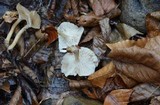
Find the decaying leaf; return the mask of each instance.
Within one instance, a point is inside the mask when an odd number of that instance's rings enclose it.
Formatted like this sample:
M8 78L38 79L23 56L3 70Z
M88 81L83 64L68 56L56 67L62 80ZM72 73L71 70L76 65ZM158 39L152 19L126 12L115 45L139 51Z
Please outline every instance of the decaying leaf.
M92 8L94 12L97 16L101 16L108 13L109 12L117 6L117 5L114 0L89 0L91 4Z
M117 70L116 71L118 75L119 73L121 77L128 87L132 87L137 84L134 83L148 82L153 83L158 82L160 81L159 76L159 70L160 66L159 65L160 61L159 50L159 43L160 37L158 36L153 38L148 38L140 39L136 41L130 41L128 40L120 42L113 44L107 44L107 45L111 50L111 51L108 56L114 59L114 64ZM130 80L130 84L129 82Z
M114 62L111 62L99 70L97 71L93 74L88 77L88 80L92 82L91 83L95 86L102 88L104 87L104 83L105 84L107 79L114 76L115 74L115 67L113 63Z
M74 80L69 80L69 86L72 88L81 89L89 87L92 87L92 85L90 81L86 80L82 80L78 81Z
M160 101L160 96L156 96L158 97L153 97L151 100L150 105L159 105Z
M1 89L9 93L11 92L10 89L10 83L7 81L5 81L1 87L0 85L0 89Z
M51 24L50 26L47 26L44 31L46 34L47 32L48 39L47 43L48 45L55 41L58 37L58 33L56 29L55 30L55 26L54 28Z
M88 13L85 15L81 15L78 19L77 17L78 23L78 24L82 26L89 27L97 26L99 21L100 20L104 17L99 17L97 16L92 12Z
M160 30L159 32L160 26L160 14L159 16L160 11L156 11L156 12L149 13L146 17L146 28L148 33L147 34L148 37L154 37L160 35Z
M100 35L100 28L98 27L93 27L87 34L85 37L80 43L84 43L89 41L93 39L95 36Z
M124 36L124 39L128 39L132 36L138 34L142 34L142 33L130 26L126 24L122 23L118 23L116 26L118 30L123 36L124 34L123 38Z
M34 82L38 84L39 82L38 76L37 76L35 72L28 67L27 66L23 66L23 70L25 74L29 76Z
M106 98L105 97L104 105L127 105L129 103L129 99L131 94L133 91L132 89L117 89L119 90L114 90L108 94Z
M154 96L159 96L160 94L160 87L156 85L152 84L150 84L144 83L146 84L141 84L137 86L136 85L133 89L133 93L131 95L130 100L131 102L136 101L142 100L149 99Z
M18 18L18 12L16 11L6 11L4 15L3 16L4 21L8 23L11 23Z
M18 102L21 96L21 92L22 90L20 86L18 86L13 96L12 97L12 98L9 103L9 105L17 105Z
M64 72L65 76L72 75L76 76L78 74L80 76L87 76L93 73L94 73L96 65L97 67L99 62L99 61L97 57L96 56L93 51L85 47L82 47L72 46L67 48L68 53L63 56L63 59L61 63L62 63L61 70L63 74Z

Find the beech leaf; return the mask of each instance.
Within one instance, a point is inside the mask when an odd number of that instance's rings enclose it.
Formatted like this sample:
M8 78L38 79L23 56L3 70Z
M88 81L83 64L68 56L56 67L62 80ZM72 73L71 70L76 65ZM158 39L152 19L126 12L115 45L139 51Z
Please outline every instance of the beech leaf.
M113 63L114 62L111 62L105 66L94 73L88 77L88 80L91 81L91 82L93 85L98 87L103 88L104 84L106 83L106 79L107 79L114 76L115 74L115 67Z
M104 103L104 105L127 105L129 103L129 99L131 94L133 90L131 89L117 89L119 90L114 90L109 93L106 97Z
M58 37L58 33L56 29L54 28L56 27L54 27L50 25L51 26L47 26L44 31L44 32L48 34L48 39L47 43L48 45L55 41Z
M150 84L144 83L146 84L141 84L137 86L136 85L133 89L133 92L130 98L131 102L136 101L138 101L148 99L154 96L159 96L160 94L160 87L156 85L152 84Z

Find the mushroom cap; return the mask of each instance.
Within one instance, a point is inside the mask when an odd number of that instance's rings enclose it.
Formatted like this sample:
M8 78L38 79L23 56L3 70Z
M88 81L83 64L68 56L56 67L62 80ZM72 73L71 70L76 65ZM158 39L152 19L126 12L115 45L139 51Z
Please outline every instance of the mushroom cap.
M39 15L36 11L31 11L28 17L27 22L27 23L29 26L30 27L37 29L39 29L41 24L41 19Z
M63 24L62 22L58 28L57 27L58 33L59 47L60 52L65 52L67 51L62 49L65 48L66 48L73 45L78 45L79 42L81 37L84 30L84 29L83 27L79 27L73 24L74 23L67 22L63 22Z
M67 53L65 54L61 63L62 64L61 69L62 73L66 74L65 75L65 76L72 75L76 76L78 74L80 76L87 76L95 72L96 65L97 67L99 62L99 61L97 57L92 50L89 49L85 47L80 47L79 52L79 60L76 59L75 53Z
M26 20L27 19L30 12L30 11L19 3L18 3L16 7L17 11L18 11L19 19L24 20Z

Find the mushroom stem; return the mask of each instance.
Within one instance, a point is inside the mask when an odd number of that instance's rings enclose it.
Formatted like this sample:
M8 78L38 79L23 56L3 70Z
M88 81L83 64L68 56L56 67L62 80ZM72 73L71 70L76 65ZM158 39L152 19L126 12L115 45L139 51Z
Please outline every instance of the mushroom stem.
M12 26L5 40L5 42L4 42L6 47L10 46L9 45L9 42L16 27L19 23L21 20L22 19L17 19L16 21Z
M9 45L8 50L12 50L14 48L18 41L21 36L26 29L28 29L28 25L25 25L17 34L14 40L10 46Z

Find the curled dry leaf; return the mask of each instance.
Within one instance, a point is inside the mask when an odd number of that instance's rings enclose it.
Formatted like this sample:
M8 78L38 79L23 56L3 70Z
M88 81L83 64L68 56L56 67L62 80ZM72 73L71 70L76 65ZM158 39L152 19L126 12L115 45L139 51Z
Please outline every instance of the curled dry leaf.
M117 89L119 90L114 90L109 93L105 99L104 104L105 105L127 105L129 103L129 99L131 94L133 91L132 89Z
M72 46L66 49L70 50L70 54L69 51L68 53L63 56L62 64L61 69L63 74L64 72L65 76L72 75L76 76L78 74L80 76L87 76L93 73L94 73L96 66L98 66L98 62L99 62L98 58L96 56L93 51L85 47L81 47L79 48L76 46Z
M11 23L18 18L18 14L17 11L6 11L2 18L3 18L5 22L10 23Z
M7 81L5 81L1 87L0 85L0 89L4 90L6 92L10 93L11 92L10 89L10 83Z
M9 105L17 105L18 102L21 96L21 92L22 90L20 86L18 86L16 90L9 103Z
M156 12L149 13L146 17L146 23L147 33L148 31L147 36L150 37L154 37L159 35L160 33L159 28L160 30L160 24L159 26L160 22L160 14L159 16L160 12L160 11L156 11Z
M116 26L118 30L123 36L124 34L123 38L124 36L124 39L128 39L132 36L138 34L142 34L142 33L130 26L126 24L122 23L118 23Z
M87 15L81 15L78 19L77 17L78 24L82 26L89 27L97 26L99 21L100 20L104 17L99 17L97 16L92 12L89 13L85 14Z
M58 33L56 29L55 30L55 26L54 28L51 24L50 26L47 26L44 31L46 33L47 33L48 38L46 39L48 39L47 43L48 45L55 41L58 37Z
M113 63L114 62L111 62L105 66L94 73L88 77L88 80L92 82L91 83L95 86L102 88L103 88L105 84L107 79L111 77L115 76L115 70L116 72L115 67Z
M114 59L115 61L114 63L117 69L117 73L120 74L121 77L128 87L132 87L136 84L134 83L145 82L158 82L160 81L159 76L160 63L159 48L160 42L159 44L160 36L156 36L158 37L151 38L141 39L137 41L125 41L114 44L112 44L108 45L111 50L111 51L108 56ZM130 84L129 82L130 80ZM131 82L132 80L132 84Z
M93 27L87 34L85 37L80 43L84 43L89 41L93 39L95 36L100 35L100 28L98 27Z
M66 51L62 49L69 47L73 45L78 45L78 44L83 33L84 29L83 27L79 27L73 24L74 23L67 22L63 22L63 24L62 22L58 28L57 27L58 32L59 44L59 48L60 52L66 52Z
M81 89L89 87L92 87L92 85L90 81L86 80L82 80L78 81L74 80L69 80L69 85L70 87L76 89L74 88L79 89Z
M97 16L101 16L108 13L109 12L117 6L117 5L114 0L89 0L89 1L94 12Z
M133 88L133 93L131 95L130 100L131 102L135 101L146 100L144 99L149 99L155 96L159 96L160 94L160 87L156 85L152 84L146 84L148 83L144 84L141 84Z
M160 96L156 96L158 97L153 97L151 100L150 105L159 105L160 101Z

